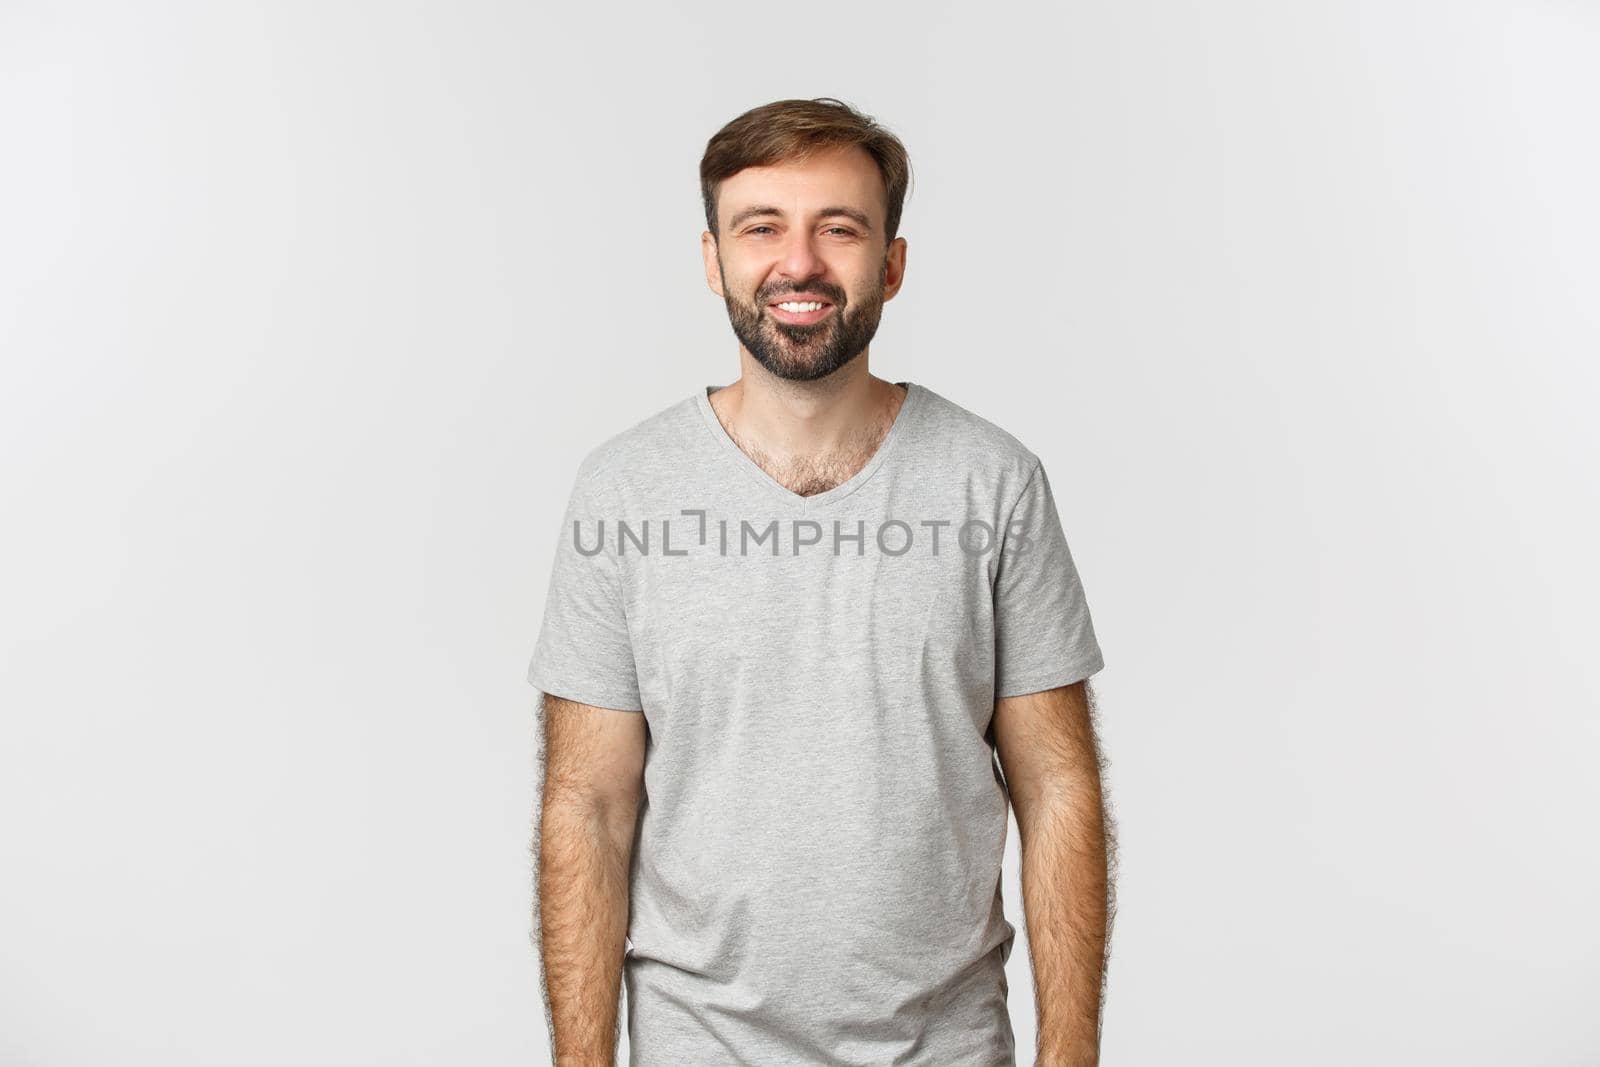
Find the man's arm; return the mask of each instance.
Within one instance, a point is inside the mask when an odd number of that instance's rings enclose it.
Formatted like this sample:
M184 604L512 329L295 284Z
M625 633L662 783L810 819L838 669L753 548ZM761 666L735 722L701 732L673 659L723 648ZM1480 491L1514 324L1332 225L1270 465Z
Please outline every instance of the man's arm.
M613 1067L616 1052L621 970L629 912L629 872L648 730L644 714L596 707L544 694L544 779L538 853L538 924L553 1057L557 1067Z
M1033 970L1038 1018L1038 1064L1042 1067L1093 1067L1099 1063L1099 1038L1106 956L1115 901L1110 874L1115 838L1102 793L1101 764L1088 679L1070 685L996 701L993 725L996 745L1019 828L1024 911Z

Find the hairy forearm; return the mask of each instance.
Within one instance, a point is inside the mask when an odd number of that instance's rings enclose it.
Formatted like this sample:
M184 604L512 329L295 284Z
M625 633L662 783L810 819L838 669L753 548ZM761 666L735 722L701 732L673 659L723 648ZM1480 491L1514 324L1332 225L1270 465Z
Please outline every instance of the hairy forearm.
M538 868L539 923L545 990L549 1005L552 1049L557 1067L612 1067L615 1061L621 970L629 910L628 875L631 851L631 820L611 813L592 801L555 794L546 794L540 825L540 856Z
M1091 768L1080 768L1047 797L1035 797L1018 809L1024 906L1038 1013L1038 1064L1042 1067L1094 1067L1099 1061L1099 1034L1110 905L1106 821L1099 773Z

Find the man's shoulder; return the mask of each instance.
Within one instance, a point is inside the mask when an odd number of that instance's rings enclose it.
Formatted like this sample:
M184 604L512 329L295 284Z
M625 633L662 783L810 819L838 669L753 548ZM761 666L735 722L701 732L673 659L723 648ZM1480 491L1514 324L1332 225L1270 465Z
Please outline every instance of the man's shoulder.
M679 456L683 453L685 435L693 430L693 422L699 418L692 395L679 399L603 438L582 456L577 469L578 482L587 486L611 485L620 480L647 477L654 462Z
M1026 477L1039 462L1039 456L1017 436L994 421L923 385L927 400L927 424L931 446L947 452L949 460L969 469L973 467L991 468L997 473L1019 473Z

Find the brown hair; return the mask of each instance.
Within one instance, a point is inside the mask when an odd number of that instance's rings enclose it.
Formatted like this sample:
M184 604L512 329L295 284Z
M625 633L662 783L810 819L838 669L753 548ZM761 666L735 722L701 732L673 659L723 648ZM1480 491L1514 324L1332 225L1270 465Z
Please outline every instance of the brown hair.
M898 138L867 115L832 97L810 99L783 99L751 109L729 122L709 140L700 165L700 180L708 230L717 237L717 197L720 183L748 167L802 161L817 151L854 146L864 149L877 163L886 191L885 247L896 238L912 173L906 149Z

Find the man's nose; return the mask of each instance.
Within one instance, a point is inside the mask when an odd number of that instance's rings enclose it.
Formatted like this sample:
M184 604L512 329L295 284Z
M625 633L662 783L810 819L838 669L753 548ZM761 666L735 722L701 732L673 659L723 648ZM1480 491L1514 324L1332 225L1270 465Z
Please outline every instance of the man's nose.
M809 232L796 230L787 238L780 261L780 267L785 274L795 278L808 278L820 273L824 265L813 244L813 236Z

